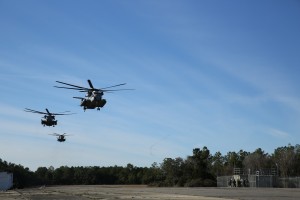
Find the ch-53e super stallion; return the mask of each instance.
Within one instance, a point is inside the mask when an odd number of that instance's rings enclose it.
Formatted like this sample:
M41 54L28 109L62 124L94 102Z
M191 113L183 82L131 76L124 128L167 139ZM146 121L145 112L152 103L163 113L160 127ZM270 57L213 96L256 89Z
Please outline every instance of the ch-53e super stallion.
M66 141L65 136L71 136L65 133L64 134L52 133L54 134L50 134L48 135L57 136L57 140L58 142L62 142Z
M87 80L90 87L90 88L79 86L63 82L59 81L55 81L58 83L66 85L72 87L60 86L53 86L57 88L61 88L68 89L77 90L80 92L86 92L86 93L85 97L72 97L81 100L80 106L83 107L84 111L87 109L93 109L97 108L97 110L100 110L106 103L106 99L102 98L104 94L104 92L111 92L125 90L134 90L132 89L108 89L111 88L121 86L126 84L127 83L123 83L107 87L101 88L95 88L90 80Z
M56 115L70 115L75 113L68 113L71 111L66 111L58 113L53 113L49 112L49 111L46 107L46 112L37 111L32 109L26 108L25 107L24 111L33 113L42 114L44 115L42 119L41 120L41 124L44 126L53 126L53 128L56 124L57 126L57 120L55 118Z

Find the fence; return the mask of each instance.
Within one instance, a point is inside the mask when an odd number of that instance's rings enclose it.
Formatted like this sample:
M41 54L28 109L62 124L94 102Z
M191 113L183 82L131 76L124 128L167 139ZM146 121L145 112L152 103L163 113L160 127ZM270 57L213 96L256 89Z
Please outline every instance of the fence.
M267 175L246 175L248 176L243 175L243 176L234 175L232 176L223 176L217 177L217 186L220 187L230 187L234 186L230 180L235 180L240 183L240 180L247 180L246 184L236 184L235 186L238 187L270 187L291 188L300 188L300 177L281 178L277 176Z
M276 168L265 169L253 170L249 170L251 169L246 170L241 168L234 168L233 171L233 175L231 176L221 176L217 177L217 186L220 187L270 187L293 188L300 188L300 177L294 177L280 178L278 175L278 169Z
M249 175L248 177L249 183L249 187L278 187L278 178L275 176L257 175L259 176L253 175Z
M286 178L279 178L278 181L278 187L287 188L300 188L300 177L288 177Z
M219 176L221 177L217 177L217 187L228 187L229 186L229 182L232 177L233 176Z

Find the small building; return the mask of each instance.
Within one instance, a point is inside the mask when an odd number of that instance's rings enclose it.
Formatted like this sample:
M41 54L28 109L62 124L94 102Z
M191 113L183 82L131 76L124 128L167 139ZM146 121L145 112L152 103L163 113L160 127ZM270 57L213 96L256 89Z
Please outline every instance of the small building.
M13 174L11 173L4 172L0 172L0 191L3 190L7 190L11 188L12 188L13 184Z

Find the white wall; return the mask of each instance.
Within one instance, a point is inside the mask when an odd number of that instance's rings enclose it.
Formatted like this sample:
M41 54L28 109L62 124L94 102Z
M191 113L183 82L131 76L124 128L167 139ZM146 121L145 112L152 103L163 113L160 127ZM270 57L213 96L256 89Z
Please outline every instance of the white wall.
M0 172L0 190L6 190L10 189L13 185L13 174L11 173L4 172Z

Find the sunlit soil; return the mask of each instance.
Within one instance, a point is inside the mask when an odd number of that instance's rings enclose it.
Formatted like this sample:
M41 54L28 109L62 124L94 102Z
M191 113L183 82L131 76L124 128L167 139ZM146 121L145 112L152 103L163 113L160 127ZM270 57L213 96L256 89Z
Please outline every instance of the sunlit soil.
M67 200L77 200L81 199L85 200L94 199L110 200L115 199L130 200L128 199L143 200L196 200L194 199L203 200L230 200L234 199L247 200L285 200L300 199L300 188L293 189L271 188L180 188L174 187L166 188L162 188L131 185L133 186L100 186L89 185L85 186L58 186L31 188L19 190L11 190L4 192L0 192L0 200L16 200L27 199L36 200L40 199L47 200L53 199L58 200L62 199Z

